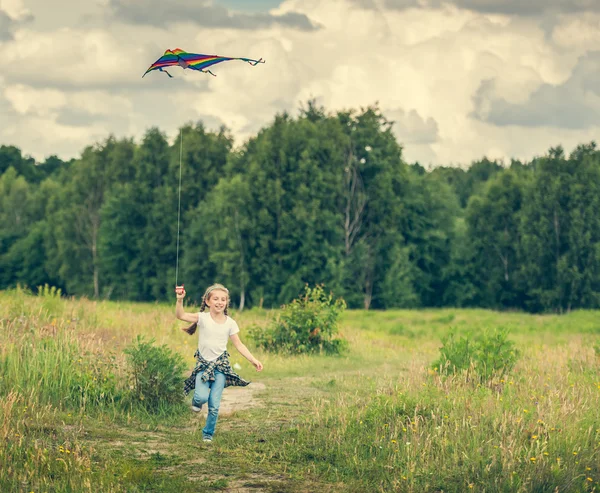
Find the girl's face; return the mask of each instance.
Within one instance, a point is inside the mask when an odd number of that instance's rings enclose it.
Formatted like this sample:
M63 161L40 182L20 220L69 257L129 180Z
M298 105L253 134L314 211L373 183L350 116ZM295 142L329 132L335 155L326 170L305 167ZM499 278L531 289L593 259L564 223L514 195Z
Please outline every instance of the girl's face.
M210 293L206 301L206 305L213 311L217 313L222 313L225 309L227 307L228 295L224 290L216 289Z

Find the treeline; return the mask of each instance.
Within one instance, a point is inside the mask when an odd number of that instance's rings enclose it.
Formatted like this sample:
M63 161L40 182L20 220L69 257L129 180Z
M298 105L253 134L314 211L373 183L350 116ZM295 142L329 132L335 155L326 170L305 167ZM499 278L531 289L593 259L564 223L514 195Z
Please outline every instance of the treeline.
M208 284L217 281L229 286L234 306L277 306L296 297L306 284L322 283L354 308L435 307L445 306L554 311L600 307L600 153L594 143L581 145L568 157L560 146L526 164L514 160L507 166L483 158L466 169L442 167L427 171L417 163L408 165L387 121L376 107L331 114L309 102L295 118L283 113L237 150L227 129L207 131L201 123L185 126L172 144L158 128L149 129L141 143L112 138L83 150L80 158L66 163L54 156L39 164L14 147L0 146L0 290L20 284L33 288L48 283L71 295L143 301L172 299L178 261L178 280L197 301ZM179 258L177 252L179 165L182 161Z

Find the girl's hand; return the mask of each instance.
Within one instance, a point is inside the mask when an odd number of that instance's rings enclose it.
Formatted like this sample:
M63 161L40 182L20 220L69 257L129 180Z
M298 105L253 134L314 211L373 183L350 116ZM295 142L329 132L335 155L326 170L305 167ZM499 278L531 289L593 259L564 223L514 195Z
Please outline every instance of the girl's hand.
M185 298L186 294L184 287L184 285L180 286L176 286L175 291L177 300L181 300Z
M263 365L260 361L255 359L252 363L255 367L258 372L262 371L263 369Z

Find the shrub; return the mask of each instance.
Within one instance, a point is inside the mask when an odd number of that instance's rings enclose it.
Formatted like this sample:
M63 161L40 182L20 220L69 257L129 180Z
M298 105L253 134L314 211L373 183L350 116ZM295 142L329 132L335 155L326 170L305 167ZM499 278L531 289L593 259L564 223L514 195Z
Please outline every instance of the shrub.
M442 345L439 359L433 363L432 368L440 371L440 374L451 374L463 371L474 374L477 379L482 382L490 379L495 376L501 377L512 370L518 358L519 353L513 342L508 340L508 331L503 328L492 333L486 332L474 336L470 335L457 337L454 331L450 332L448 336L442 339Z
M278 319L274 320L269 327L264 330L255 326L250 328L250 334L258 346L269 351L281 352L297 354L322 352L328 354L339 354L347 349L347 341L338 336L338 329L337 322L346 305L343 299L334 299L332 294L326 295L321 285L311 288L307 285L303 295L282 307L282 311Z
M131 396L135 402L149 411L159 411L166 405L178 404L183 401L183 380L182 375L185 368L183 359L180 354L172 352L166 345L160 346L153 346L154 340L146 341L142 336L138 336L134 345L123 350L127 356L132 381Z

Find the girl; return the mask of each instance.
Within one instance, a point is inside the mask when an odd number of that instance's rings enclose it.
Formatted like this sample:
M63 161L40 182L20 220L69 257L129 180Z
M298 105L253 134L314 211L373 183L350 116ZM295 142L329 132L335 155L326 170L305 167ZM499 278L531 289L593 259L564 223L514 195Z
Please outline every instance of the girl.
M196 412L200 411L203 404L208 403L208 414L205 426L203 430L203 441L211 442L216 426L221 396L224 388L231 385L238 386L247 386L250 382L244 380L232 370L228 359L227 344L229 337L238 351L256 367L257 371L262 371L263 364L254 357L240 339L238 334L239 328L236 322L228 316L229 294L228 290L221 284L214 284L207 289L203 297L199 313L185 313L183 306L183 300L186 294L183 286L176 286L176 318L193 324L184 330L191 335L199 328L199 336L198 347L194 355L197 361L196 365L191 375L185 382L184 390L187 395L193 388L192 410ZM209 313L204 313L205 307L209 307Z

